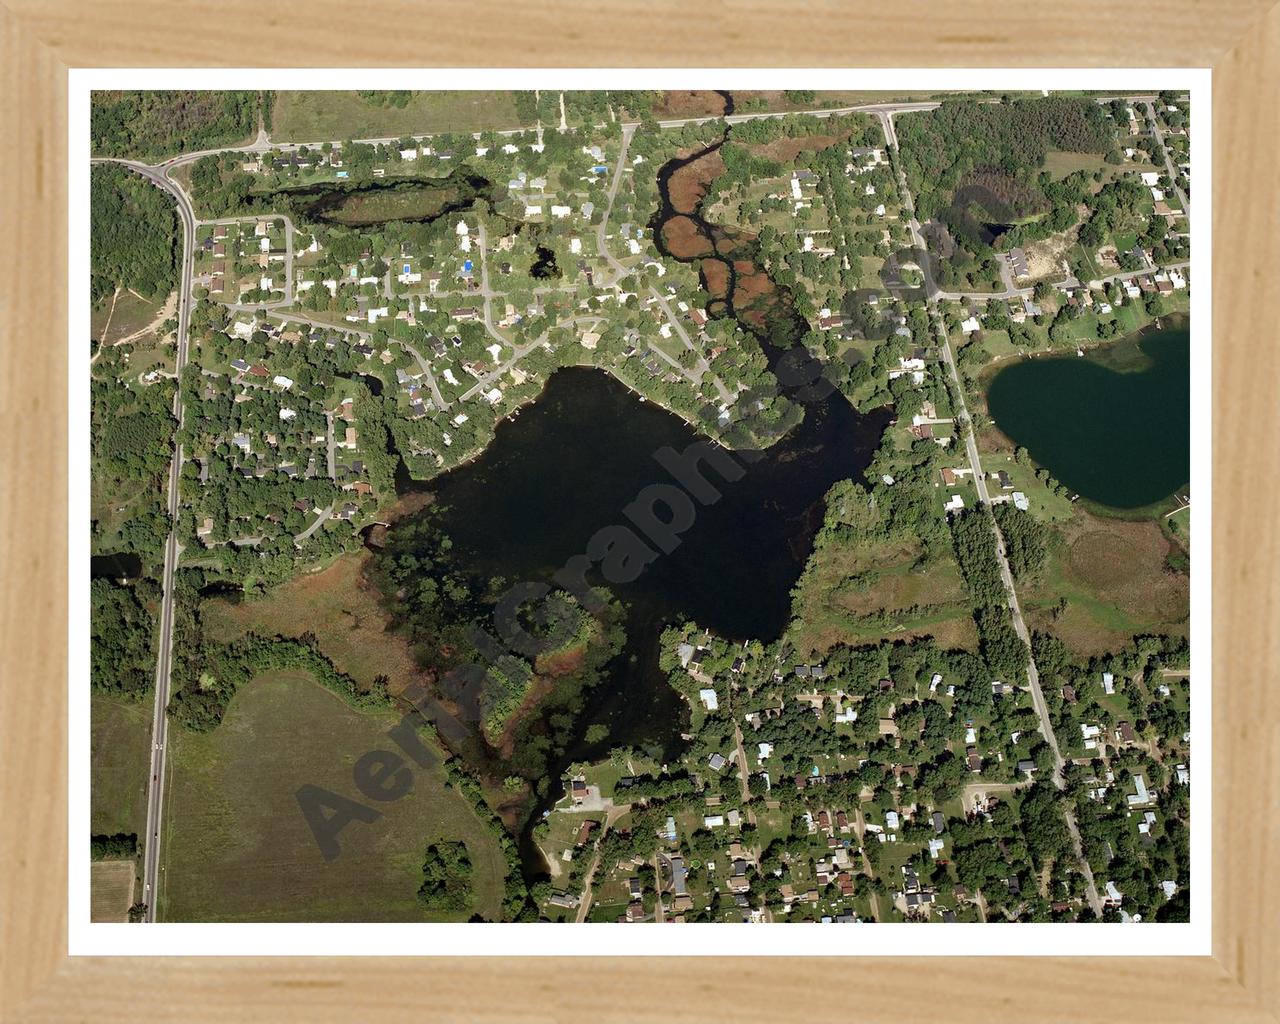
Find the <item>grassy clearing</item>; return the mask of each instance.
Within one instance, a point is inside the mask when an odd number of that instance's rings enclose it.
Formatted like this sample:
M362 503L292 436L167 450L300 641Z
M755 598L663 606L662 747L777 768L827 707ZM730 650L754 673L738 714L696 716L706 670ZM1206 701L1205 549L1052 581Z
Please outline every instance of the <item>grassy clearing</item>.
M152 325L166 308L173 309L172 294L157 301L142 298L131 290L123 290L115 297L114 306L111 297L104 300L91 312L91 333L105 344L112 344L143 331Z
M353 91L277 91L274 102L272 141L314 142L343 140L350 138L376 138L446 132L472 132L520 127L512 93L496 91L415 91L403 108L373 105Z
M446 786L443 767L415 771L413 792L397 802L381 805L382 817L370 824L354 823L341 834L342 854L332 862L324 861L294 799L297 788L308 783L356 798L351 773L355 760L370 750L394 748L384 734L397 720L391 713L358 713L300 671L280 671L261 675L238 693L220 727L207 735L176 730L171 736L171 774L160 901L161 918L171 921L403 921L466 919L473 912L498 919L506 864L495 839L462 794ZM474 866L474 909L453 916L428 914L416 900L426 845L439 840L464 841Z
M1051 630L1076 652L1087 655L1115 649L1134 635L1149 632L1185 634L1189 627L1189 576L1169 569L1165 563L1171 548L1158 521L1126 521L1095 516L1080 508L1072 521L1056 527L1057 536L1039 580L1019 588L1032 629ZM1064 597L1067 603L1065 612L1055 618L1053 608Z
M103 345L113 345L127 342L132 351L128 363L128 370L131 380L153 368L173 372L175 352L165 341L173 336L159 332L161 325L176 314L176 292L156 301L147 300L128 290L123 290L98 304L91 312L91 335Z
M1051 151L1046 154L1042 170L1047 171L1053 180L1059 180L1082 169L1090 174L1110 168L1101 154L1067 152L1063 151Z
M883 639L903 639L925 635L934 636L942 647L976 650L977 638L970 605L960 573L950 557L936 561L923 570L913 568L920 552L915 543L891 543L869 546L828 545L815 552L794 593L792 637L799 651L825 652L837 644L861 644Z
M123 543L119 533L130 520L149 511L149 507L164 508L164 478L142 483L116 480L103 473L95 473L91 482L90 507L92 516L100 525L100 530L93 540L93 553L107 553L119 550Z
M141 838L145 831L147 776L150 761L149 754L152 704L151 697L137 703L95 694L91 699L91 830L93 834L134 833Z
M816 92L812 101L797 103L780 90L748 90L733 92L738 114L756 110L767 110L773 112L787 112L876 103L899 102L917 102L964 94L960 90L910 91L871 90L825 91Z
M1168 516L1163 520L1165 528L1171 536L1177 540L1184 547L1189 550L1191 539L1191 506L1186 506Z
M94 861L90 867L90 921L96 923L116 923L127 922L129 909L133 902L136 861L130 860Z
M377 590L363 580L363 569L369 555L361 552L341 556L322 571L304 574L271 590L264 598L232 604L222 600L205 601L202 607L202 617L210 636L226 643L249 631L295 637L307 632L315 634L322 652L332 660L336 667L367 688L378 674L388 675L391 692L398 693L420 674L407 641L386 630L387 617L379 603Z

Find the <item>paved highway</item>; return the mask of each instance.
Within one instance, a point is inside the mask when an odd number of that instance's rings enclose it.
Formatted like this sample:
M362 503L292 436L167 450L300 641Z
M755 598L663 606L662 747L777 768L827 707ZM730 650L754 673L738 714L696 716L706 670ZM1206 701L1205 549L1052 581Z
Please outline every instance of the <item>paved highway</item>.
M165 546L152 730L151 775L148 786L143 878L147 922L156 920L167 750L167 708L171 680L174 576L181 551L175 528L171 531ZM179 380L187 361L196 220L189 196L170 176L173 169L205 156L227 152L264 154L276 148L286 152L323 143L274 145L262 129L252 145L180 154L155 166L124 159L94 158L94 162L118 162L172 195L182 222L184 239L179 288L176 369ZM981 500L988 501L984 480L955 364L936 303L938 292L926 260L924 271L929 309L960 403L958 420L965 430L969 459ZM938 102L862 104L835 109L795 112L824 118L862 111L874 114L882 121L888 147L897 154L897 140L892 118L897 114L937 108ZM1050 725L1033 660L1028 667L1033 702L1055 759L1055 782L1062 788L1062 758ZM997 530L1001 569L1015 626L1020 636L1027 637L1003 546ZM176 525L183 449L176 444L169 475L167 510ZM1086 877L1090 902L1100 916L1101 906L1092 875L1080 854L1080 840L1072 813L1065 816ZM926 249L899 162L900 185L913 243L922 250ZM529 350L543 338L517 349L513 358L468 391L463 400L487 387ZM609 208L617 191L630 138L639 123L625 123L622 151L609 194ZM607 212L596 234L599 249L616 274L614 284L629 272L610 254L604 241ZM286 219L288 262L286 302L292 299L293 224ZM729 123L787 116L782 113L752 113L729 116ZM702 117L659 121L662 127L678 127L717 119ZM180 389L175 395L173 413L180 426L184 413ZM284 319L333 327L295 314L274 313ZM598 317L576 317L566 323L599 321ZM370 143L391 143L395 138L358 140ZM496 134L511 135L527 129L510 129ZM1156 126L1156 138L1164 145ZM1190 208L1178 189L1185 208Z
M178 443L170 466L167 503L169 515L174 525L166 542L162 582L162 598L159 617L160 625L152 725L152 745L148 786L146 827L143 839L144 860L142 901L146 904L145 921L155 922L159 882L160 839L166 778L167 714L171 675L174 576L181 550L176 531L182 458L182 448ZM196 221L189 198L164 170L133 161L112 161L121 163L173 196L183 227L184 242L179 284L176 369L179 380L188 358L188 334ZM173 413L181 427L184 413L180 386L174 397Z

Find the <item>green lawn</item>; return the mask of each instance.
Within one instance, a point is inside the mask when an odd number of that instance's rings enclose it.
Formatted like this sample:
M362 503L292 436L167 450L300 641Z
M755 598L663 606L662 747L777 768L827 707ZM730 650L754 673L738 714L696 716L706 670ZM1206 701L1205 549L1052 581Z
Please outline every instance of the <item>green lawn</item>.
M275 95L272 134L273 141L319 142L359 138L373 138L445 132L470 132L521 127L517 119L513 93L497 91L415 91L403 108L371 104L352 91L278 91Z
M171 753L160 901L161 918L170 921L417 921L448 919L425 912L416 899L426 845L437 840L465 841L474 866L475 912L498 919L506 865L495 839L462 794L445 786L443 767L414 771L414 790L400 801L381 804L382 816L372 824L352 823L340 834L341 855L330 863L323 860L294 796L304 783L320 786L347 797L360 798L352 782L352 765L366 751L397 749L383 734L397 721L391 713L359 713L300 671L264 673L238 693L220 727L204 734L175 729L170 734Z
M1181 544L1189 549L1191 536L1191 506L1186 506L1164 519L1165 529Z
M1112 240L1118 254L1122 255L1127 252L1132 250L1137 244L1137 233L1131 232L1119 232L1114 234Z

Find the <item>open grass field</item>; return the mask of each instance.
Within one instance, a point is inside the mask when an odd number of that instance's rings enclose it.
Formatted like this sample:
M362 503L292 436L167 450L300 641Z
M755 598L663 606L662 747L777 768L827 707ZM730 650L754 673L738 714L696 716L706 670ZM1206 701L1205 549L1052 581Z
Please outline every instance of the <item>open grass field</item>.
M1189 576L1165 566L1171 547L1158 521L1128 521L1095 516L1080 508L1075 519L1056 528L1057 537L1038 581L1018 587L1031 628L1051 630L1076 652L1088 655L1116 649L1137 634L1153 631L1184 635L1189 627ZM1067 602L1066 612L1055 620L1051 609L1063 597Z
M94 695L91 699L91 768L91 830L93 834L133 833L141 838L145 830L146 796L151 728L152 695L148 694L142 701L133 702L103 695Z
M173 372L175 353L171 342L172 334L161 332L161 326L175 315L177 295L176 291L157 301L145 300L132 290L121 290L99 304L91 313L91 334L102 345L127 344L132 349L127 367L131 380L152 369Z
M227 642L249 631L295 637L309 631L316 636L321 650L339 668L367 687L379 673L388 675L391 692L400 693L419 673L407 641L386 630L387 616L379 603L377 590L361 578L368 554L361 552L342 556L321 571L304 574L271 590L264 598L232 604L220 599L203 602L201 612L205 627L213 638Z
M1110 167L1101 154L1091 153L1080 153L1051 150L1046 154L1042 170L1047 171L1053 180L1059 180L1077 171L1084 170L1091 174Z
M919 553L916 544L893 543L871 546L828 545L816 552L794 592L791 637L799 651L821 653L834 646L930 635L943 647L976 650L977 637L969 599L956 565L949 556L924 571L912 570Z
M135 860L106 860L93 862L90 867L90 921L96 923L116 923L127 922L129 909L133 902L136 867Z
M396 722L394 714L357 712L301 671L281 671L261 674L237 694L220 726L211 733L171 732L169 803L166 810L159 912L167 921L418 921L468 918L473 911L493 920L499 916L506 864L495 839L460 792L446 787L443 767L415 770L413 791L401 800L381 805L382 816L372 824L354 823L341 833L342 855L329 863L323 859L294 797L298 787L310 783L355 799L351 773L355 760L372 749L394 749L384 732ZM450 919L424 911L416 897L426 845L441 840L465 842L474 867L475 907Z
M446 132L473 132L520 127L512 93L496 91L465 91L413 92L404 107L374 105L353 91L279 91L275 93L271 138L276 142L308 142L339 141L351 138L384 138Z
M112 298L105 299L91 312L91 334L105 344L116 344L123 340L139 342L146 340L165 318L173 315L176 308L176 292L158 301L146 300L131 290L121 290Z

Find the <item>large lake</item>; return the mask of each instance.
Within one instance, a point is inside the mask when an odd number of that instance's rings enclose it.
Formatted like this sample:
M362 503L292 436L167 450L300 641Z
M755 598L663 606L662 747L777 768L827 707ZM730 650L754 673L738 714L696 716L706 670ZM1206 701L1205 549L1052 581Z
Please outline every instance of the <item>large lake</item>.
M1118 509L1132 509L1158 502L1187 485L1190 477L1190 331L1185 325L1149 331L1085 355L1027 359L1003 368L992 379L987 391L988 410L998 428L1071 490L1092 501Z
M574 749L576 759L620 745L652 746L674 754L685 711L657 664L659 634L665 625L687 617L727 637L773 640L790 620L790 592L803 568L824 513L823 495L836 480L859 478L877 447L889 416L888 409L862 415L838 395L823 404L807 407L804 423L747 468L741 480L724 484L711 469L706 474L724 494L718 503L699 507L697 518L673 553L661 555L633 583L611 587L628 606L626 650L609 668L607 682L595 689L581 724L605 723L610 734L597 750ZM513 419L501 423L490 446L477 458L431 483L442 515L441 525L470 574L544 583L571 557L583 553L591 534L606 526L627 522L622 510L647 485L674 481L653 456L663 446L683 450L700 438L683 420L638 397L605 372L587 368L567 368L552 375L542 396Z
M861 479L893 414L887 407L860 414L837 390L815 387L788 396L804 405L803 421L747 467L741 479L726 484L707 471L723 497L699 508L695 522L671 553L660 555L634 582L610 588L626 604L625 646L574 714L571 738L551 754L544 771L552 786L520 828L522 855L531 880L544 874L545 864L531 837L531 828L562 791L555 783L571 762L596 760L620 745L646 749L669 761L679 752L689 712L658 666L660 632L667 624L691 619L725 637L771 641L782 635L790 617L790 593L806 562L824 512L823 495L838 479ZM701 438L686 422L636 395L602 370L570 367L553 373L538 401L498 427L494 439L479 457L430 483L445 530L465 571L515 582L546 582L602 528L626 522L622 511L646 486L674 482L654 456L665 446L681 452ZM724 139L666 163L658 172L660 209L651 226L664 255L699 267L711 316L731 316L755 336L775 372L807 328L786 289L771 279L758 259L758 246L702 218L702 187L676 203L671 196L673 179L687 168L701 180ZM675 221L706 243L676 253L666 247ZM702 257L720 245L733 249L729 266ZM803 360L792 364L788 379L810 379ZM604 725L601 738L588 739L591 725ZM732 113L732 98L723 93L726 114Z

